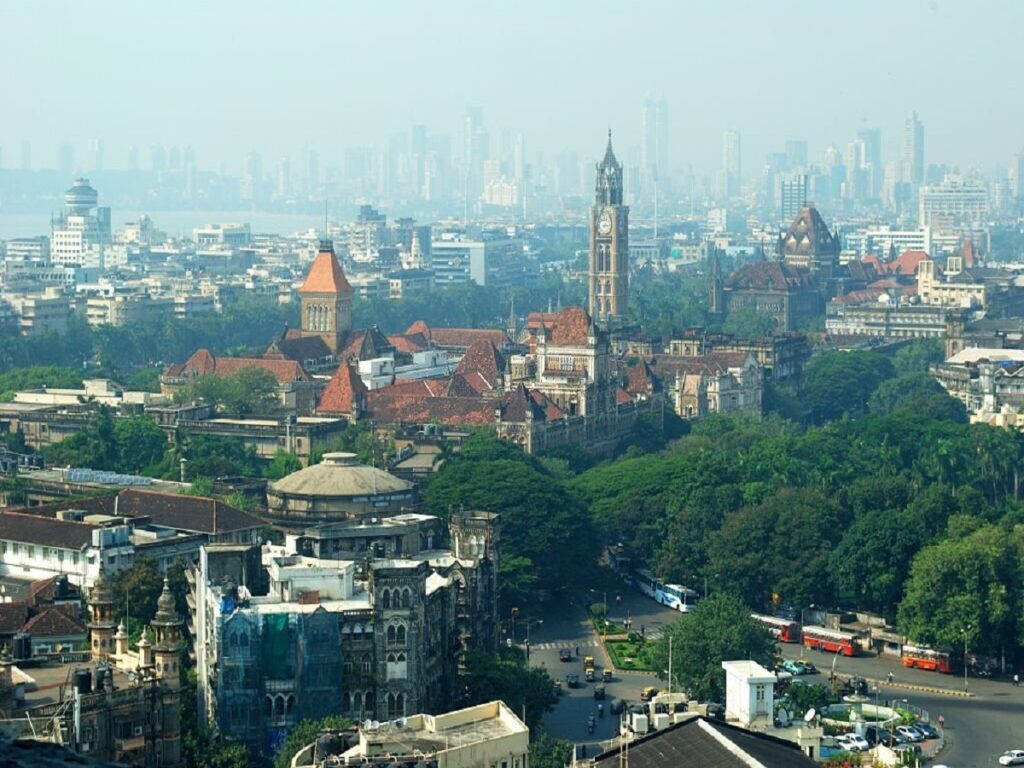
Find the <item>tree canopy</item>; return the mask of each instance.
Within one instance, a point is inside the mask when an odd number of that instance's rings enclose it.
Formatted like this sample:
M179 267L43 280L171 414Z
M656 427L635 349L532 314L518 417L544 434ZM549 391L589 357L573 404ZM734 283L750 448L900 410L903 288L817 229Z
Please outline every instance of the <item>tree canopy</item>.
M769 667L774 663L775 643L768 630L751 618L749 608L737 597L719 592L700 602L694 611L669 626L654 646L654 658L657 670L662 679L668 679L670 638L671 638L672 686L687 692L690 697L702 701L724 701L725 689L725 673L721 665L723 661L738 660L751 660Z

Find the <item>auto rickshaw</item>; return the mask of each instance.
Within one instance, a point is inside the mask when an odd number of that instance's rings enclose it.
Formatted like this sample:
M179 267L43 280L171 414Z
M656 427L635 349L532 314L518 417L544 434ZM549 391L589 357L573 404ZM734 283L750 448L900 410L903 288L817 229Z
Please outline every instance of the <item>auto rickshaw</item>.
M605 668L602 673L602 681L606 683L612 682L612 672L609 668Z

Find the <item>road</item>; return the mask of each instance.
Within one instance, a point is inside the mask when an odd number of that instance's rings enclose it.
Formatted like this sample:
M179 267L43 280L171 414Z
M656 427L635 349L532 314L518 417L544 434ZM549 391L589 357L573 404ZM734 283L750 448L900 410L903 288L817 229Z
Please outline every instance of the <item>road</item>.
M942 713L946 722L947 745L936 761L954 768L997 766L997 755L1009 748L1024 748L1024 736L1020 729L1024 708L1024 687L1015 688L1008 682L970 677L968 690L975 695L969 698L899 687L903 685L932 687L954 692L963 691L963 677L903 668L896 659L872 656L836 659L836 673L859 676L881 682L871 686L872 696L876 687L880 700L904 701L927 711L934 724ZM590 755L601 740L613 737L619 718L609 715L608 706L613 697L637 702L641 690L648 685L665 685L651 675L616 671L613 682L606 684L605 716L598 719L594 735L586 733L587 717L597 713L592 684L583 682L583 656L594 655L599 668L609 664L590 628L582 605L604 599L583 593L570 602L550 606L537 615L520 615L516 631L516 643L524 644L529 623L531 665L545 667L551 675L564 681L567 673L574 672L580 676L581 688L565 689L559 701L543 720L549 734L586 746ZM678 619L679 615L629 588L622 589L617 602L612 591L608 593L611 620L620 622L629 616L636 631L643 626L649 636L658 636L666 625ZM807 678L808 682L827 682L832 655L808 651L807 656L823 673ZM559 648L574 649L580 645L580 658L567 663L558 661ZM804 652L800 646L781 644L780 649L787 658L800 658ZM894 686L884 683L890 670L894 675Z

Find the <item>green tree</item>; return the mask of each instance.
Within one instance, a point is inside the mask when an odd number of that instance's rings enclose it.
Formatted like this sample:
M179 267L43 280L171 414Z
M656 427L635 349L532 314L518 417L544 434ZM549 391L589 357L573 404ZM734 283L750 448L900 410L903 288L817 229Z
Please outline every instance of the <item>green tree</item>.
M219 376L215 374L208 374L196 377L183 389L176 394L176 399L180 402L202 401L211 404L218 412L230 417L238 418L275 411L278 406L276 392L278 383L273 374L262 368L253 366L243 368L237 372L228 376Z
M735 335L740 338L753 338L770 335L777 328L777 318L759 311L751 307L745 307L735 311L731 311L725 321L722 328L723 332Z
M37 389L45 387L52 388L78 389L82 387L82 376L81 371L69 367L49 365L34 365L11 370L5 373L0 374L0 402L12 400L16 391L30 389Z
M101 470L115 470L118 465L118 459L113 412L108 406L100 405L95 408L84 428L58 443L46 447L43 451L47 464L59 466L86 467Z
M560 739L553 739L542 731L537 736L531 739L529 746L529 765L533 768L563 768L571 762L573 753L573 746L572 742Z
M274 457L264 472L265 477L271 480L275 480L280 479L303 468L299 458L294 454L279 448L275 453Z
M699 700L724 701L725 687L725 674L720 663L731 660L751 660L766 666L773 664L776 644L767 630L751 618L749 609L737 597L720 593L701 601L692 613L677 620L654 645L653 656L658 673L666 680L669 664L669 638L671 638L673 688L677 685L692 698Z
M895 370L891 361L883 355L873 352L841 352L827 354L814 359L808 367L804 389L804 398L814 418L820 422L839 418L844 415L857 416L865 412L869 398L882 381L893 377Z
M116 421L114 425L114 437L117 455L117 466L120 472L135 473L159 463L163 458L169 447L167 433L162 429L149 416L136 416Z
M273 768L290 768L291 761L300 750L315 741L321 731L342 731L350 729L354 724L351 720L341 716L328 716L318 720L305 720L301 721L290 728L284 743L273 759Z
M543 668L529 667L522 653L517 649L502 649L495 655L478 652L468 652L465 657L465 674L460 679L461 688L458 699L458 707L465 707L500 699L519 715L525 711L525 722L532 729L537 728L544 713L552 707L550 697L553 681Z
M894 368L902 374L915 372L927 373L931 364L940 363L945 359L944 344L941 339L915 339L897 349L893 356Z
M1022 594L1021 583L1021 531L1016 531L1010 536L998 526L973 524L975 531L960 530L961 537L947 539L921 550L913 560L903 599L898 608L898 624L902 632L915 641L942 647L962 647L966 633L967 644L973 651L998 655L1017 644L1021 627L1019 621Z
M905 409L920 412L936 419L946 419L960 423L967 423L967 412L962 402L950 396L932 376L925 372L911 372L882 382L871 395L868 404L869 411L876 415L885 415L900 409Z

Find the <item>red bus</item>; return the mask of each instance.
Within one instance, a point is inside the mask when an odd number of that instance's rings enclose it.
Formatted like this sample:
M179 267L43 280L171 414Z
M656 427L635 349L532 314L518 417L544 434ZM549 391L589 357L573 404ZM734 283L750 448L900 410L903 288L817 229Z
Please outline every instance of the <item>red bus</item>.
M916 646L904 644L901 651L901 662L905 667L916 668L948 674L952 672L950 653L945 651L939 651L923 646Z
M857 636L853 633L830 629L819 626L805 626L802 631L803 639L803 645L808 648L812 648L848 656L860 655L860 648L856 640Z
M750 614L754 620L767 627L772 636L781 642L788 643L799 643L801 639L801 629L799 623L787 619L759 614Z

